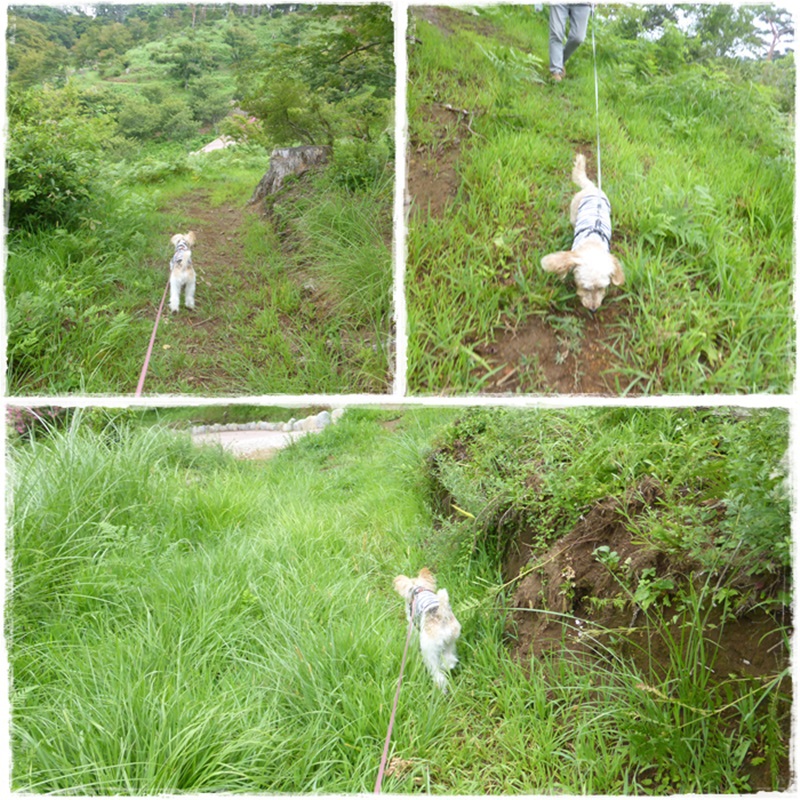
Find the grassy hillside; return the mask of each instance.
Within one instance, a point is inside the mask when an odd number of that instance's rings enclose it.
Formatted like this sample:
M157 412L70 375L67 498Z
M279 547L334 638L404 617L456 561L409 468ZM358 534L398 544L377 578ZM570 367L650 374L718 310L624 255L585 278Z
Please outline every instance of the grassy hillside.
M208 17L193 25L186 6L167 17L163 8L138 7L142 14L153 14L149 29L140 17L128 16L123 24L74 18L59 12L44 22L12 17L8 167L11 228L7 274L9 389L13 394L133 393L168 274L171 235L191 229L198 235L193 254L198 280L196 311L182 311L161 323L145 391L213 395L389 391L392 379L392 139L366 127L373 141L362 141L346 130L353 101L366 89L355 80L347 85L353 96L327 97L324 113L336 136L329 166L288 186L270 207L246 204L267 169L272 146L300 144L303 138L281 140L263 110L249 117L236 109L261 71L258 62L286 46L316 54L318 37L335 40L345 26L347 14L282 13L274 17ZM33 81L25 66L35 57L34 34L57 39L67 24L89 27L68 50L56 50L48 74ZM224 132L239 139L236 147L208 154L194 152ZM377 99L374 126L390 128L391 102ZM297 88L303 85L302 75L287 75Z
M578 305L571 279L564 283L540 270L541 256L568 247L572 239L567 208L575 188L569 178L575 152L586 153L593 178L597 170L594 81L590 37L569 62L566 80L556 84L547 77L547 11L499 6L470 11L448 8L411 8L413 40L409 56L410 213L407 276L409 307L409 387L418 392L506 391L605 393L787 392L792 378L792 217L794 174L791 90L779 90L782 81L794 86L793 60L745 65L719 60L690 60L687 42L676 28L655 41L626 34L616 6L596 18L603 187L612 201L614 229L612 248L625 266L626 285L611 291L595 319Z
M12 443L10 454L12 584L6 618L11 678L13 781L14 790L89 794L207 792L355 793L369 791L374 783L402 654L405 620L391 578L429 566L448 589L463 629L449 695L434 690L414 646L409 656L384 791L403 793L717 793L786 787L788 763L787 577L780 578L789 526L779 455L786 444L786 413L593 410L538 412L428 410L349 411L337 425L294 445L269 462L236 462L216 449L194 449L187 437L143 422L141 413L74 412L68 430ZM526 572L554 541L597 507L609 519L608 496L624 500L646 479L659 483L664 494L634 519L638 535L661 556L658 575L626 566L624 554L597 547L593 562L631 585L618 603L629 623L606 630L583 626L590 651L521 657L514 615L532 610L513 608L517 577L507 578L500 537L533 524L541 533ZM740 660L726 661L714 641L758 617L762 643L745 651L752 662L762 650L768 667L757 674ZM678 613L685 623L669 652L638 658L630 625L655 639ZM521 460L509 460L503 441L520 444ZM713 597L727 615L709 619L707 601ZM744 478L759 475L755 489Z

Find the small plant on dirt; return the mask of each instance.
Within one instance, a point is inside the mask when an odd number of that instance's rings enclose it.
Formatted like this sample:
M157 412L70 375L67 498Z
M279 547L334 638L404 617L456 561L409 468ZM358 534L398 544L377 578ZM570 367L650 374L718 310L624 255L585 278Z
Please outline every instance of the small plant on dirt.
M616 572L620 565L620 557L618 552L613 550L608 545L601 545L593 551L593 555L596 560L608 568L612 572Z
M581 319L575 316L567 316L561 317L549 316L548 320L553 328L558 331L557 338L563 349L556 354L556 362L560 364L564 363L570 355L576 355L580 352L585 334L585 324Z
M655 568L650 567L643 569L631 599L634 604L646 613L650 607L657 603L666 606L670 606L670 593L674 591L676 587L673 578L666 576L657 577Z

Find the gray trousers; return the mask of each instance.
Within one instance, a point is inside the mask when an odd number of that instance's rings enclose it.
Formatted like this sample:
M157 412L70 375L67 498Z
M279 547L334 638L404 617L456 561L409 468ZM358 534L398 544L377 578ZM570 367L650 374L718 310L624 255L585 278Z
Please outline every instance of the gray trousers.
M585 40L591 8L589 4L550 5L550 26L549 49L550 69L551 73L558 73L563 72L565 63L576 49ZM569 34L564 45L567 21L569 19Z

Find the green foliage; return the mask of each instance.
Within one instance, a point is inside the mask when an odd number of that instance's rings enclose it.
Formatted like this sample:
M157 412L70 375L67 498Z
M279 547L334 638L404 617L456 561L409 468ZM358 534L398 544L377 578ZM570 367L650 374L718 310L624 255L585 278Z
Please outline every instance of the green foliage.
M158 89L147 96L131 97L124 102L117 115L117 122L120 132L125 136L143 140L159 139L176 140L186 139L197 133L198 126L194 119L190 105L183 98L166 95Z
M219 66L219 57L209 45L194 35L189 35L167 39L158 51L154 53L152 57L155 62L167 65L168 74L178 80L187 89L190 81L199 77Z
M609 390L624 393L786 392L793 378L794 327L791 316L793 175L793 58L747 63L728 58L692 59L689 34L676 21L696 8L651 5L602 7L595 16L604 188L612 200L615 231L612 246L625 268L626 284L606 299L611 309L601 323L602 346L609 349ZM512 330L521 341L544 323L558 342L566 338L554 323L553 309L572 315L575 298L571 283L553 280L538 266L542 256L572 241L568 218L569 168L577 149L592 149L597 134L592 57L589 42L577 50L562 85L522 84L523 64L499 56L512 50L542 57L547 53L547 16L526 6L482 6L477 15L450 9L431 22L411 11L414 41L410 46L408 107L411 168L422 186L409 215L407 268L409 385L414 392L478 392L501 386L498 377L514 375L504 391L545 393L560 388L539 360L553 357L543 345L531 354L517 354L510 340ZM590 338L569 335L570 347L558 349L576 356L574 391L598 374ZM436 178L444 169L451 192L443 199ZM444 103L469 114L443 113Z
M390 173L394 153L391 140L386 139L371 144L362 140L340 141L335 147L329 171L333 181L353 191L369 188L383 182Z
M787 525L789 512L789 439L788 420L784 414L761 415L757 424L752 424L747 420L728 424L725 429L725 446L728 480L724 495L725 505L725 518L721 524L722 535L720 544L726 554L742 558L738 563L747 574L786 569L791 565L792 549L791 535Z
M788 445L788 419L784 411L756 412L742 419L737 413L671 410L576 410L569 413L471 409L442 434L431 465L438 491L451 496L453 504L470 515L459 534L470 540L483 539L498 559L522 528L533 532L534 546L545 547L571 530L586 505L610 495L621 499L644 479L654 479L666 494L663 508L655 508L636 523L636 535L660 549L689 556L710 569L752 574L787 570L791 564L790 517L784 456ZM720 522L701 503L708 498L724 501L725 517ZM614 553L598 548L597 557L611 565Z
M28 88L39 82L60 75L67 53L62 44L52 41L50 28L36 21L10 14L6 33L9 80L12 85L23 89Z
M230 90L224 80L211 74L205 74L189 80L187 87L191 98L190 103L192 113L195 119L203 123L217 123L229 113L231 108Z
M374 138L389 126L394 85L393 47L393 28L389 8L382 6L369 5L344 7L319 7L318 16L325 21L316 32L311 27L301 43L288 38L276 43L271 48L257 51L236 71L243 106L262 120L273 146L324 143L330 144L342 137Z
M90 116L80 105L75 89L69 88L10 93L8 106L9 122L9 141L7 151L7 195L9 202L9 225L14 228L22 226L37 227L64 224L74 220L90 199L104 151L113 138L113 126L110 118Z
M393 765L382 785L387 793L470 794L536 794L633 795L680 792L701 794L786 788L790 702L788 670L757 678L721 675L713 637L718 620L710 614L704 588L667 610L658 599L648 605L639 640L624 644L638 652L636 664L609 644L611 631L582 631L591 650L523 664L509 652L508 605L502 578L488 557L436 552L436 532L418 481L423 459L453 409L349 410L339 423L290 447L269 463L236 462L217 447L193 448L187 436L137 422L141 412L74 411L68 430L9 448L9 532L13 579L6 602L13 790L87 795L180 793L363 793L371 788L399 669L405 628L402 603L391 589L392 576L428 565L447 589L462 627L458 664L447 697L433 690L414 643L409 653L393 742ZM640 417L642 441L655 422L654 440L681 416L653 409ZM652 471L668 473L681 458L647 440ZM484 437L493 430L493 411L464 419L464 436ZM557 411L540 444L546 455L546 436L584 416ZM625 408L602 420L610 424L637 416ZM655 642L663 640L665 653L657 660Z
M119 22L112 23L91 27L80 37L73 47L73 51L80 63L84 63L96 60L101 61L109 61L126 52L133 44L134 40L128 28Z

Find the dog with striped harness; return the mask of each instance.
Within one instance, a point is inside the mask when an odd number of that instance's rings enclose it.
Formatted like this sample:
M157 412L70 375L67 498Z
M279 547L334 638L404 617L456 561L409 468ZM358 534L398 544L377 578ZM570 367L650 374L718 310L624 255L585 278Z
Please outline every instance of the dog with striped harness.
M185 288L185 295L184 300L186 308L194 310L195 302L196 276L192 263L192 255L191 248L196 240L194 232L190 231L185 234L175 234L170 240L175 249L170 264L170 310L174 313L179 310L181 288Z
M609 198L587 177L585 157L580 153L576 155L571 178L580 188L571 201L570 218L574 228L574 237L571 250L547 254L540 263L545 271L557 273L563 280L572 271L577 293L583 306L594 314L600 306L610 284L621 286L625 278L622 266L615 256L610 253L611 230L611 208Z
M401 574L394 579L394 589L404 598L407 620L418 627L421 653L423 660L435 683L442 691L447 692L447 671L451 670L457 665L456 642L461 632L461 627L450 606L447 589L436 590L436 580L427 568L422 568L415 579Z

